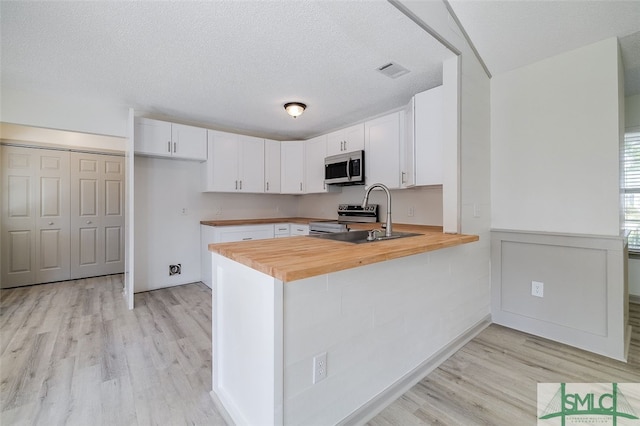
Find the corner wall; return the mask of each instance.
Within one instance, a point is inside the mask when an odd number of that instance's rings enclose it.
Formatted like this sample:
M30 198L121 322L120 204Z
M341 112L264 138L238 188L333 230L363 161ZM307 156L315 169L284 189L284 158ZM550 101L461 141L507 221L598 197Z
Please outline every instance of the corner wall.
M491 82L491 108L492 274L492 317L496 323L622 360L626 358L625 345L628 334L626 314L628 308L624 266L625 253L621 236L620 187L620 146L622 139L623 110L621 64L617 39L611 38L494 77ZM543 297L533 296L533 281L543 284Z

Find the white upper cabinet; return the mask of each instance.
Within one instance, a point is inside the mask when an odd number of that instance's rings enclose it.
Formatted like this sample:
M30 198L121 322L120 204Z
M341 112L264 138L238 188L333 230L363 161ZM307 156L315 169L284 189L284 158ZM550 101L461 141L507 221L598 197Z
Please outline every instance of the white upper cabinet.
M203 161L207 161L207 129L201 128L140 117L135 120L135 126L134 145L136 154L158 157L168 157L180 159Z
M364 149L365 145L365 127L364 122L347 128L332 132L327 135L327 156L330 156L342 153L355 151Z
M387 115L365 122L365 166L366 186L376 183L382 183L391 188L400 188L400 156L401 120L403 114L399 111L391 114Z
M415 166L414 117L415 101L415 97L412 97L409 103L402 112L401 119L403 122L401 128L400 153L400 187L405 188L416 186Z
M414 133L415 155L415 185L441 185L443 181L443 124L444 120L443 103L443 86L438 87L416 94L414 98L415 102L414 111Z
M280 193L281 189L281 155L280 142L273 140L265 140L265 179L264 177L265 184L264 193Z
M304 150L304 141L285 141L281 143L281 193L286 194L304 194L304 165L305 161Z
M205 163L206 179L205 191L216 192L240 192L259 193L264 192L264 139L210 130L208 130L208 138L209 160Z
M327 155L327 136L323 135L306 141L304 142L305 160L305 164L304 168L305 174L305 193L321 193L327 191L324 181L324 160Z

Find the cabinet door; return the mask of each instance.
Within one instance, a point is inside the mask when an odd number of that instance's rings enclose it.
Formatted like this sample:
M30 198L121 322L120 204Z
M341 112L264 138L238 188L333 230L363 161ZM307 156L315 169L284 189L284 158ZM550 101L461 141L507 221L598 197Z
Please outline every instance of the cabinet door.
M324 183L324 159L326 156L327 143L326 145L326 136L321 136L305 141L304 145L305 155L305 193L319 193L326 192L326 186Z
M290 194L302 194L304 191L304 141L287 141L281 143L281 193Z
M134 153L146 155L164 157L170 157L173 151L172 142L172 132L171 123L167 122L138 117L135 121L134 146Z
M350 152L359 150L363 150L365 146L365 132L364 123L345 128L344 131L344 152Z
M363 123L346 128L327 134L327 156L335 155L342 153L355 151L364 149L365 141L365 134L364 123Z
M214 233L216 243L229 242L235 242L255 240L274 238L274 227L271 223L267 225L253 225L220 227L216 227Z
M194 160L207 161L207 129L196 127L172 123L171 127L172 137L172 156L176 158Z
M265 140L265 183L264 192L269 193L280 193L281 189L281 157L280 142L272 140Z
M415 95L415 115L415 142L416 185L441 185L443 181L443 95L442 86L440 86Z
M402 112L401 117L402 123L401 130L400 153L400 184L402 188L405 188L415 186L415 154L414 131L414 108L415 100L413 97L409 103Z
M382 183L391 188L399 188L400 177L399 162L400 122L400 111L366 122L365 129L366 142L365 149L366 153L365 160L366 185L371 185L375 183Z
M239 140L241 148L238 154L239 171L238 176L238 190L243 192L260 193L264 192L264 139L249 136L239 135Z
M298 224L291 224L290 230L291 236L304 235L309 235L309 227L308 225Z
M238 135L224 132L208 130L208 146L209 158L205 164L206 174L206 190L214 192L236 192L239 186L238 171L238 154L239 150Z

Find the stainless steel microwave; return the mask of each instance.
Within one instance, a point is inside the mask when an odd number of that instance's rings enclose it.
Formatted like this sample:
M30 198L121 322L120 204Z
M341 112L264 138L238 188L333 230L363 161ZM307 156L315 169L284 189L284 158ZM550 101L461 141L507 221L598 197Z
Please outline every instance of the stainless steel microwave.
M350 185L365 184L364 150L360 150L327 157L325 159L325 184Z

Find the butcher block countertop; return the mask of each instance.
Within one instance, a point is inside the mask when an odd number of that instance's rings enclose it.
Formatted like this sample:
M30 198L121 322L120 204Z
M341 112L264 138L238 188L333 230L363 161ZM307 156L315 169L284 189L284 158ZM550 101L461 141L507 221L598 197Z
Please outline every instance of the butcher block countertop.
M361 244L322 239L309 236L297 236L282 238L225 243L209 244L209 250L285 282L293 281L403 257L478 241L478 235L452 234L444 234L441 227L415 225L393 224L394 231L418 233L423 235ZM381 224L359 224L349 226L353 229L379 229ZM245 221L237 224L250 224Z

